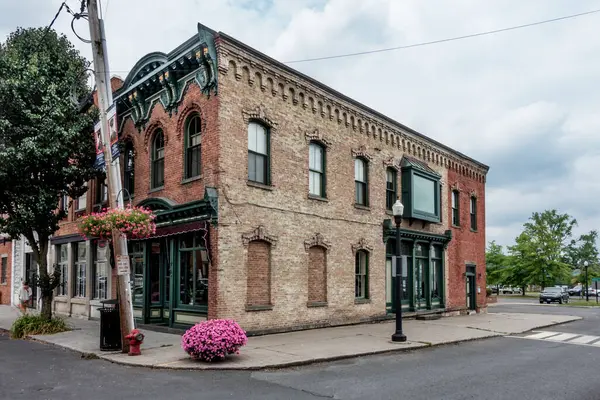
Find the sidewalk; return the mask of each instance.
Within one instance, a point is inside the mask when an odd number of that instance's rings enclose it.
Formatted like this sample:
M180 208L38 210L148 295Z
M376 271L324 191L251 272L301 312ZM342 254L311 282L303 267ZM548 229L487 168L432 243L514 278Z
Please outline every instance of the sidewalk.
M95 355L102 359L126 365L173 369L244 369L248 370L292 366L380 353L410 350L438 345L527 332L531 330L581 319L575 316L507 313L494 313L442 318L438 320L428 321L406 320L402 326L409 341L402 343L391 342L390 338L395 326L393 321L387 322L320 329L252 337L248 338L248 344L242 348L239 355L232 355L222 362L206 363L191 360L181 348L179 335L144 330L145 340L142 346L142 355L133 357L117 352L103 352L99 350L99 322L70 318L66 319L73 331L50 335L33 336L32 339L70 349L88 355ZM15 308L0 305L0 329L8 330L19 313Z

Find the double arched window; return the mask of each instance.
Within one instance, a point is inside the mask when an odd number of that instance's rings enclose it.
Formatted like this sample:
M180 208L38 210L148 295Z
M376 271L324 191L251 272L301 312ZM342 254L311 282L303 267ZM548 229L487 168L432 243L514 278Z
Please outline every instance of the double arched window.
M162 130L158 129L155 133L154 138L152 144L152 151L151 158L152 162L151 171L152 174L151 179L151 188L159 188L164 186L164 155L165 147L164 134Z
M185 134L185 169L184 174L186 179L197 177L201 174L201 122L199 114L194 113L187 119Z

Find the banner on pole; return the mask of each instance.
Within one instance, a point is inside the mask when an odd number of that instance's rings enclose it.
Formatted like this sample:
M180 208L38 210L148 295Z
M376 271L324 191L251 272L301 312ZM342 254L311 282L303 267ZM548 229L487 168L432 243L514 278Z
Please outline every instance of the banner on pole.
M116 158L120 156L118 141L118 129L116 109L114 104L107 110L107 116L112 158ZM94 166L97 168L102 168L105 164L104 147L104 143L102 139L101 128L101 123L99 122L94 125L94 132L96 151L96 160Z

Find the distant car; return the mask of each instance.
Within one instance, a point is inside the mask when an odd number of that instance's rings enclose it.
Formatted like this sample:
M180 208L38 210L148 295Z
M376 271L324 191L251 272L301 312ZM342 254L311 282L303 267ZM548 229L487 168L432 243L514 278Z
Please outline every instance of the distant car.
M520 294L522 293L522 289L521 288L509 287L502 287L499 291L503 294Z
M581 295L582 291L582 287L579 285L577 286L575 286L569 289L568 292L570 296L577 296Z
M596 289L592 288L588 288L589 297L590 296L598 296L598 292L599 293ZM583 289L582 292L585 296L585 289Z
M548 287L541 292L539 296L539 300L540 304L547 303L558 302L559 304L568 303L569 299L569 294L560 287Z

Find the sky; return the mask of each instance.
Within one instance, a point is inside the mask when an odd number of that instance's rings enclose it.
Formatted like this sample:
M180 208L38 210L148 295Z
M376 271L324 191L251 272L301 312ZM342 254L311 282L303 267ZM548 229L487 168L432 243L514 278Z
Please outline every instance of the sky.
M289 64L294 68L420 132L490 166L486 186L486 240L510 246L532 213L554 208L577 219L578 226L574 233L578 235L600 227L600 179L600 89L600 13L486 36L395 51L329 60ZM100 0L104 16L111 73L123 78L141 57L152 51L169 52L197 32L197 22L223 32L283 62L408 45L504 28L600 9L600 0L426 0L180 0L168 2L152 0ZM47 26L62 3L58 0L5 0L0 3L0 41L17 27ZM71 16L63 12L53 27L68 36L84 56L91 60L91 45L79 41L71 31ZM79 19L74 26L81 37L90 38L86 21ZM78 0L68 0L67 5L78 10Z

